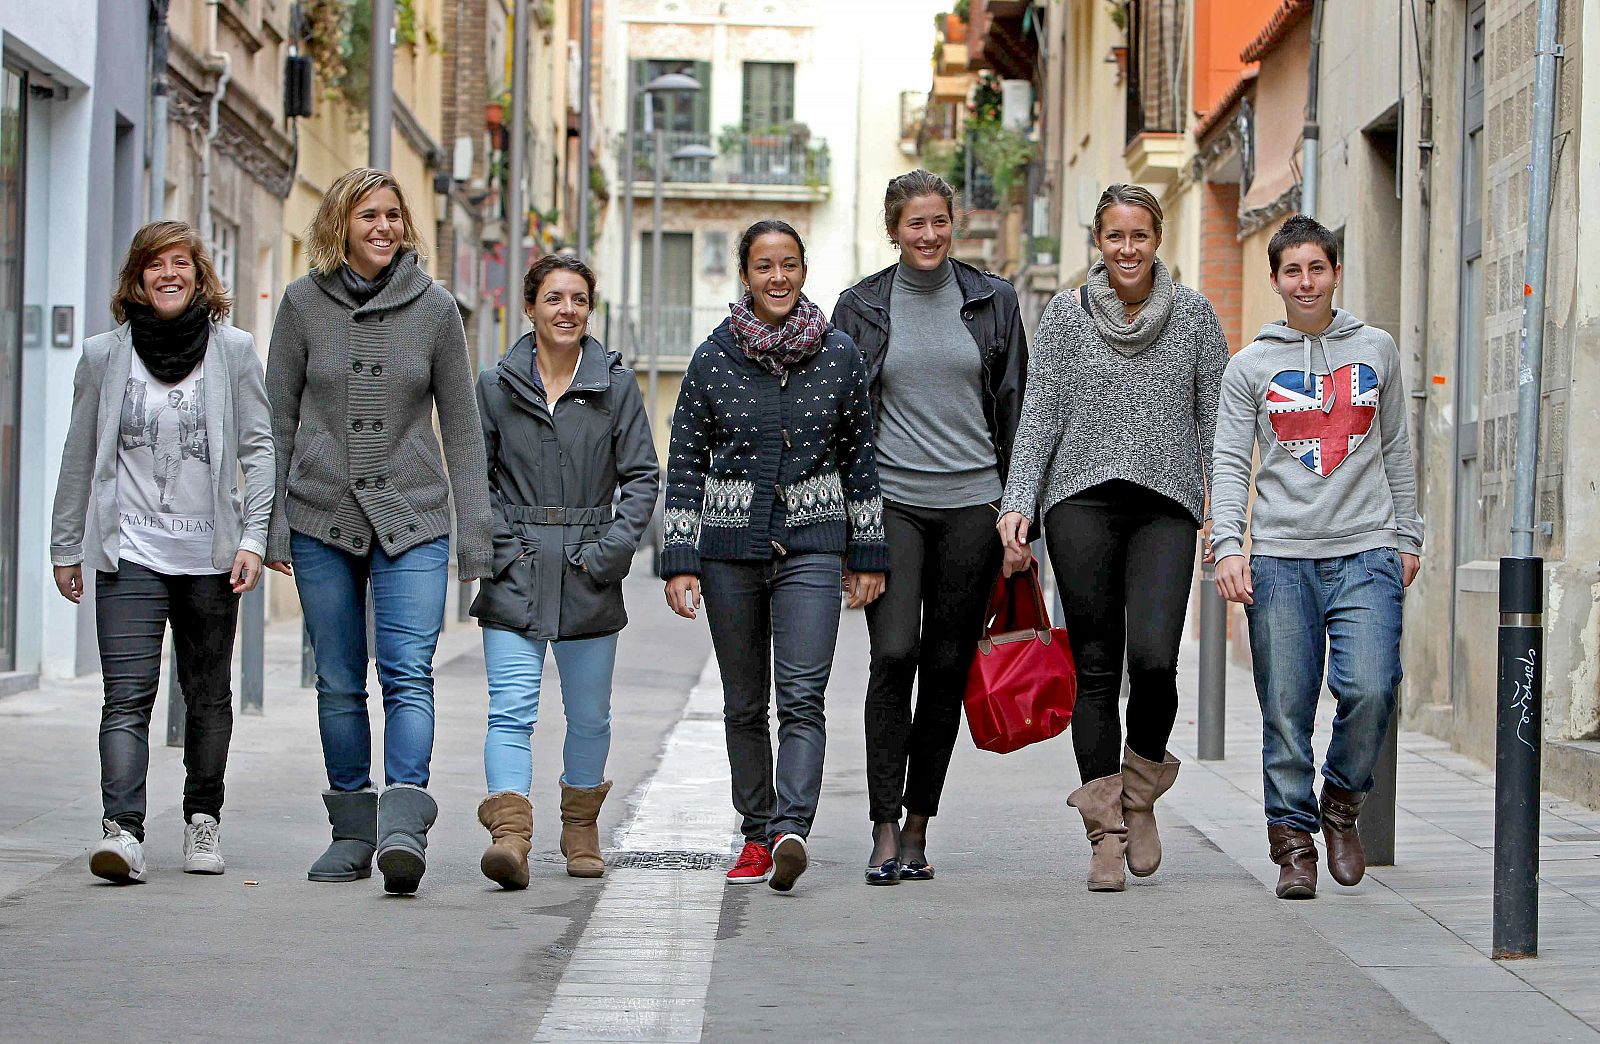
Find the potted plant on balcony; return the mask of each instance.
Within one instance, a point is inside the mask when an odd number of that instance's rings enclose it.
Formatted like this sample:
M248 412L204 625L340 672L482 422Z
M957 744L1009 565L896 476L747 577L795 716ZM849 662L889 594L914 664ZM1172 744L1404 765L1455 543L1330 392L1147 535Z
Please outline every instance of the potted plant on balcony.
M491 128L498 128L503 125L505 112L509 104L509 91L503 90L495 94L490 95L485 103L485 124Z
M964 44L967 38L968 25L965 19L959 14L952 12L939 15L937 27L942 30L944 41L951 44Z

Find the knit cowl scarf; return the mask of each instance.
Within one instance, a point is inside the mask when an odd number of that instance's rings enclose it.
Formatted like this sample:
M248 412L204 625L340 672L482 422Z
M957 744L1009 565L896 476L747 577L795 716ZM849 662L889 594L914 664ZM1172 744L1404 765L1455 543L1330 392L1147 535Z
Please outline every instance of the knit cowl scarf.
M1125 306L1110 283L1108 268L1104 259L1096 262L1089 271L1087 284L1090 315L1101 337L1118 353L1129 358L1139 355L1153 344L1163 332L1172 313L1174 301L1174 284L1168 269L1157 257L1152 264L1153 281L1151 291L1142 308L1131 322L1127 320Z
M125 305L125 314L131 326L133 346L145 368L157 380L164 384L174 384L186 377L202 362L209 343L211 328L210 304L206 298L196 295L187 308L172 319L160 319L150 306L131 302Z
M736 342L747 357L780 378L789 370L814 355L820 348L829 325L821 309L802 294L781 326L774 327L761 320L753 311L753 296L747 293L743 299L730 305L732 331Z

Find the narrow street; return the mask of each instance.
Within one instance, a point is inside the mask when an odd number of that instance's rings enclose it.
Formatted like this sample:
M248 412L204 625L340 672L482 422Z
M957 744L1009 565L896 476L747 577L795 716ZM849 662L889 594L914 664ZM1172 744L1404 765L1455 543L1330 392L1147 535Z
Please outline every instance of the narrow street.
M99 699L95 677L0 700L0 755L17 784L0 796L0 1019L6 1041L118 1038L253 1041L352 1039L381 1033L388 1040L876 1040L1090 1040L1114 1026L1122 1038L1212 1040L1491 1040L1516 1019L1532 1040L1599 1040L1600 994L1594 983L1600 839L1572 847L1568 875L1544 900L1563 928L1546 934L1540 981L1526 982L1481 955L1470 926L1452 930L1407 895L1442 881L1452 900L1487 907L1486 884L1450 880L1465 858L1411 812L1401 816L1401 864L1348 891L1329 885L1316 903L1280 903L1257 878L1269 870L1251 801L1250 691L1232 677L1229 761L1189 762L1162 814L1165 867L1118 896L1084 890L1087 847L1063 798L1075 783L1067 737L999 758L960 742L930 846L938 880L870 890L859 878L867 854L860 699L868 654L863 616L847 612L830 697L830 751L810 870L791 894L721 885L735 838L722 757L717 682L703 626L667 616L654 581L628 581L633 622L621 644L611 768L617 786L602 818L603 836L624 861L599 882L568 879L556 850L555 775L561 737L558 692L551 690L536 738L534 882L526 892L498 892L479 875L483 664L475 627L452 625L438 655L439 734L432 787L441 804L426 881L416 898L386 897L376 881L316 886L303 877L327 836L316 796L322 784L311 691L299 689L293 633L270 631L266 715L237 718L224 831L225 877L180 874L180 751L157 746L152 754L149 883L120 889L89 876L84 855L99 830L94 738ZM1551 800L1547 830L1597 834L1596 816ZM1442 776L1412 794L1474 813ZM1402 805L1422 758L1402 751ZM1184 710L1176 744L1192 741L1192 712ZM693 858L719 837L720 864Z

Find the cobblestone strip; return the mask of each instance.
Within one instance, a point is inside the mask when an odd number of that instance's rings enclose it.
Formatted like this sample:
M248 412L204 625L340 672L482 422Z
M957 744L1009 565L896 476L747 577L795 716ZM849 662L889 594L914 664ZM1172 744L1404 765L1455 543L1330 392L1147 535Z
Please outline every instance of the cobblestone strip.
M603 892L535 1034L534 1041L630 1041L689 1042L700 1041L725 881L720 869L672 870L618 867L607 870ZM619 848L627 852L728 853L736 822L728 803L729 781L721 715L721 685L713 656L688 700L684 715L668 737L659 769L646 787L634 817L620 839Z

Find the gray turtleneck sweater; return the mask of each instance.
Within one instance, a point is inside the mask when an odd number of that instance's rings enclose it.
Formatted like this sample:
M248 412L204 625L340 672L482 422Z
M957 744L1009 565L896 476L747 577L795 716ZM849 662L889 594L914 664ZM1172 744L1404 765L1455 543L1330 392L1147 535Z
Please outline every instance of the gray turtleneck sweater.
M933 271L922 271L902 264L897 267L890 296L890 334L882 369L881 398L876 437L880 482L884 499L919 507L965 507L997 501L1002 492L995 450L983 415L982 354L961 318L963 300L952 265L947 261Z

